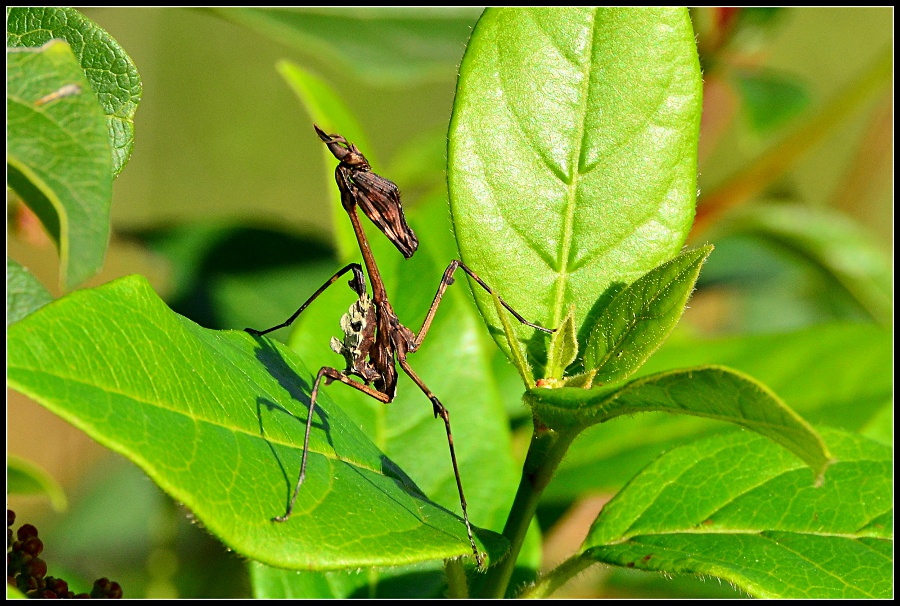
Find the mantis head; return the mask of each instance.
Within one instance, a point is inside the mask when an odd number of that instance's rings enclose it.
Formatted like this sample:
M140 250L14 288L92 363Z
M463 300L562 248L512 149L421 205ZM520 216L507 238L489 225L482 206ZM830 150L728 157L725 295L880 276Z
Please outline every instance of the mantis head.
M400 198L399 188L391 181L374 173L365 157L354 144L350 143L341 135L328 135L314 124L317 134L340 163L336 172L337 183L341 193L343 205L349 213L354 206L359 206L363 212L391 241L406 258L410 258L417 249L418 239L406 222Z

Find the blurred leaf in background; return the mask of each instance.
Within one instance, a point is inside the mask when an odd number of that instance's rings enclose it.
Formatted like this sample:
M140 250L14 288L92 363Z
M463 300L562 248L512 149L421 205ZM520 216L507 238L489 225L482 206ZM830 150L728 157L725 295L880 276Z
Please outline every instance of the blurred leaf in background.
M7 456L7 494L28 495L39 495L48 498L56 511L65 511L67 507L67 499L64 491L57 481L44 469L20 457Z
M810 102L808 90L793 78L769 71L756 70L756 72L735 70L734 76L735 82L744 102L749 123L753 130L762 134L781 127L806 109Z
M425 79L446 79L454 77L471 31L482 10L477 7L440 8L436 7L383 8L360 8L350 11L339 8L245 8L212 8L220 16L269 38L333 62L336 68L374 85L394 87Z
M333 89L370 140L367 149L404 193L404 204L435 246L418 264L405 267L385 252L392 282L423 283L403 304L402 321L418 327L442 268L458 253L449 227L445 191L446 139L457 67L480 11L472 9L222 9L92 8L83 12L118 41L142 72L143 92L131 161L114 183L111 246L103 279L143 272L176 310L211 328L264 327L281 321L332 272L342 254L328 201L335 186L308 117L275 66L286 59ZM891 8L718 8L692 9L705 81L699 171L700 207L719 196L738 201L739 213L704 211L712 218L694 238L716 244L680 327L637 375L695 364L727 364L763 381L809 421L890 439L892 426L891 331L874 324L890 322L893 232ZM247 597L250 593L245 562L229 554L131 464L126 471L81 456L74 427L58 427L29 412L36 406L10 393L8 452L25 452L59 481L71 498L71 512L62 518L43 505L43 523L66 550L65 565L88 579L107 573L124 584L128 597ZM546 533L587 494L611 494L661 452L715 431L705 420L647 415L595 427L578 438L548 492L538 519ZM471 431L499 431L496 453L513 470L521 433L531 433L518 376L478 323L469 326L475 307L465 281L458 281L445 319L448 342L463 338L491 372L473 371L489 419ZM584 574L583 595L692 596L714 590L689 578L670 583L617 571ZM59 264L25 240L14 201L8 207L9 255L47 286L58 281ZM382 444L397 458L415 455L406 430L385 434L405 405L398 400L390 409L349 412L382 431ZM392 573L366 573L351 580L307 577L306 581L337 595L387 595ZM327 341L313 342L338 330L334 318L302 326L292 338L328 357ZM397 573L440 595L433 571L403 570ZM494 520L501 508L486 489L471 501L486 504L485 518ZM451 507L446 475L422 471ZM506 426L501 410L520 416L513 432ZM440 428L424 419L421 435L434 437ZM322 304L340 316L349 302ZM422 402L414 399L409 414L422 415ZM529 566L536 569L539 547L535 541ZM51 426L55 450L44 447ZM81 102L75 95L56 103Z

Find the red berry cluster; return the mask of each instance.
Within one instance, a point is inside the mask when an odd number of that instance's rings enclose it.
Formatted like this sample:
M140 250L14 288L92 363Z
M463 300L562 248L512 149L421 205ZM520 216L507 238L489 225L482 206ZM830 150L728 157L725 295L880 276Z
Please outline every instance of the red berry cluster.
M15 521L15 513L8 509L8 531L7 582L21 591L30 598L122 598L122 590L118 583L103 578L96 580L91 593L76 594L68 589L67 581L46 575L48 565L39 556L43 549L43 543L38 537L38 531L33 525L25 524L18 528L16 535L17 540L13 541L13 532L11 527Z

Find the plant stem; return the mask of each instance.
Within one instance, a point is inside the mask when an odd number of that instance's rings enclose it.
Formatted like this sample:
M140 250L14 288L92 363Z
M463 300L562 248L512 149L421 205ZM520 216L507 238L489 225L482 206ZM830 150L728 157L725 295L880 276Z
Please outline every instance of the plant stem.
M467 580L461 558L445 561L445 572L448 584L448 593L447 597L451 599L464 599L469 598Z
M541 495L549 482L577 432L556 432L535 428L524 465L521 480L508 518L502 534L510 541L510 551L506 557L488 571L486 580L482 590L482 596L490 598L503 598L505 594L528 528L536 510Z
M580 553L568 559L553 570L540 578L536 583L519 596L523 598L543 598L548 596L565 583L583 570L596 562L591 558L587 557L585 553Z

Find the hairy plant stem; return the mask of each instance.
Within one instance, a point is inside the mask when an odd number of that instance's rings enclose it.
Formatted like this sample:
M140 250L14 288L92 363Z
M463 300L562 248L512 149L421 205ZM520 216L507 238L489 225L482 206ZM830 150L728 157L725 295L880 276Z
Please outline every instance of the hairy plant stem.
M532 436L515 499L502 534L510 543L510 551L504 559L488 570L487 577L481 593L483 598L503 598L511 577L528 528L536 510L541 494L548 484L577 432L556 432L540 428L540 424L536 422L536 428Z
M584 553L580 553L568 559L550 572L538 579L532 586L522 593L519 597L524 598L543 598L548 596L569 580L591 565L597 562Z
M453 599L465 599L469 597L467 581L464 567L460 558L445 561L445 572L448 585L448 590L447 597Z

